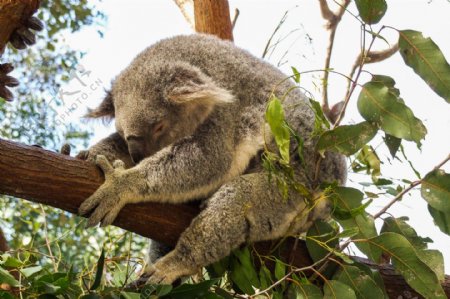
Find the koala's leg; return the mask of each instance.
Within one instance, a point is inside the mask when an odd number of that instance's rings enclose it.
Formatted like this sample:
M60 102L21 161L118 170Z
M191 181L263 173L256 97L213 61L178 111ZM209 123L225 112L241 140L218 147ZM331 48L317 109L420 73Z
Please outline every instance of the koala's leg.
M328 203L317 203L315 207L310 207L299 194L291 196L288 200L283 199L275 185L268 182L267 173L255 173L242 176L223 186L209 199L206 207L193 221L180 238L175 249L148 268L147 274L150 283L171 283L179 277L194 274L201 268L219 260L244 243L280 238L288 234L298 233L307 230L315 219L326 217L329 212Z
M117 160L121 160L125 163L125 167L128 168L134 166L129 153L127 144L123 138L117 133L114 133L109 136L101 140L96 144L87 150L80 152L76 157L80 159L95 162L95 157L98 155L104 155L111 163Z

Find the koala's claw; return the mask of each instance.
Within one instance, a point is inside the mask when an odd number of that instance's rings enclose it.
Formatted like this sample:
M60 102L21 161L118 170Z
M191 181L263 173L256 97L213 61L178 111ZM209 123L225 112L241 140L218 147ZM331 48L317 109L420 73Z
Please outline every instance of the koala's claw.
M89 150L84 150L80 151L75 157L78 159L85 160L87 160L89 156Z
M121 161L115 161L113 165L102 155L98 155L96 158L96 163L102 170L105 176L105 183L99 187L96 192L82 203L78 210L79 214L84 216L88 214L93 210L92 214L90 215L87 223L87 227L92 227L99 223L102 226L106 226L112 224L119 212L127 202L120 197L120 188L118 180L124 170L124 163Z

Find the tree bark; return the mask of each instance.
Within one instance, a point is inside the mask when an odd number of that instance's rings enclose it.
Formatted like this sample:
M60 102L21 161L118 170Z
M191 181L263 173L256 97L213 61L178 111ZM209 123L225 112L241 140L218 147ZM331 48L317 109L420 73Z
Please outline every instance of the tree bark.
M229 9L229 5L227 0L194 0L194 6L195 28L196 32L210 34L215 35L223 39L233 41L232 26Z
M103 176L100 170L90 163L39 148L0 139L0 194L5 194L52 206L75 214L81 202L94 192L103 183ZM114 225L166 244L174 245L182 231L186 228L199 211L198 207L194 205L179 205L148 203L127 205L120 213ZM390 298L422 298L411 289L400 275L396 274L390 265L377 266L365 259L359 259L373 268L378 268L385 282L386 288ZM292 257L292 265L298 267L304 267L312 264L303 241L299 241ZM255 244L255 248L263 255L270 254L273 242L261 242ZM286 257L290 261L291 252L295 241L290 238L281 249L281 255ZM450 299L450 277L446 276L443 286L447 295Z
M19 27L31 16L35 13L39 6L39 0L0 0L0 57L3 53L12 32Z

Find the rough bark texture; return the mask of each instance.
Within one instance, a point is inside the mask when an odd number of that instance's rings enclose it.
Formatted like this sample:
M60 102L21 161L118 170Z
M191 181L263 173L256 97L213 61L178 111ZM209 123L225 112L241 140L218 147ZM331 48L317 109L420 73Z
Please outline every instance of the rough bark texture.
M227 0L195 0L194 3L195 28L196 32L212 34L226 40L233 40L232 27L231 19L230 18L229 5Z
M27 20L30 16L34 14L39 6L39 0L0 0L0 56L2 55L7 44L9 40L11 33Z
M103 175L97 167L87 162L42 149L38 147L28 146L0 139L0 193L18 197L56 207L75 214L80 203L96 190L103 181ZM167 244L174 245L179 236L199 210L195 205L176 205L147 203L141 204L127 205L120 213L114 224L125 229ZM410 288L400 275L396 274L390 265L377 266L364 259L360 260L374 268L379 268L385 282L386 288L391 298L422 298ZM291 255L294 241L290 238L281 249L281 254L291 260L292 256L292 265L299 267L304 267L312 263L303 242L298 242L295 252ZM268 254L272 247L272 242L255 243L255 248L263 255ZM447 295L450 299L450 278L448 275L443 285Z

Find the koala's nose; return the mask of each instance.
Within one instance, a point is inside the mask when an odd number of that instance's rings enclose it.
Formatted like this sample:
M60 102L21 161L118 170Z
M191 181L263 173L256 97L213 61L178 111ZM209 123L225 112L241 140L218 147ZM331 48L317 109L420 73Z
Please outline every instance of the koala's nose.
M135 164L139 163L141 160L145 158L145 143L142 137L129 136L131 137L127 137L127 141L129 153L132 159Z

